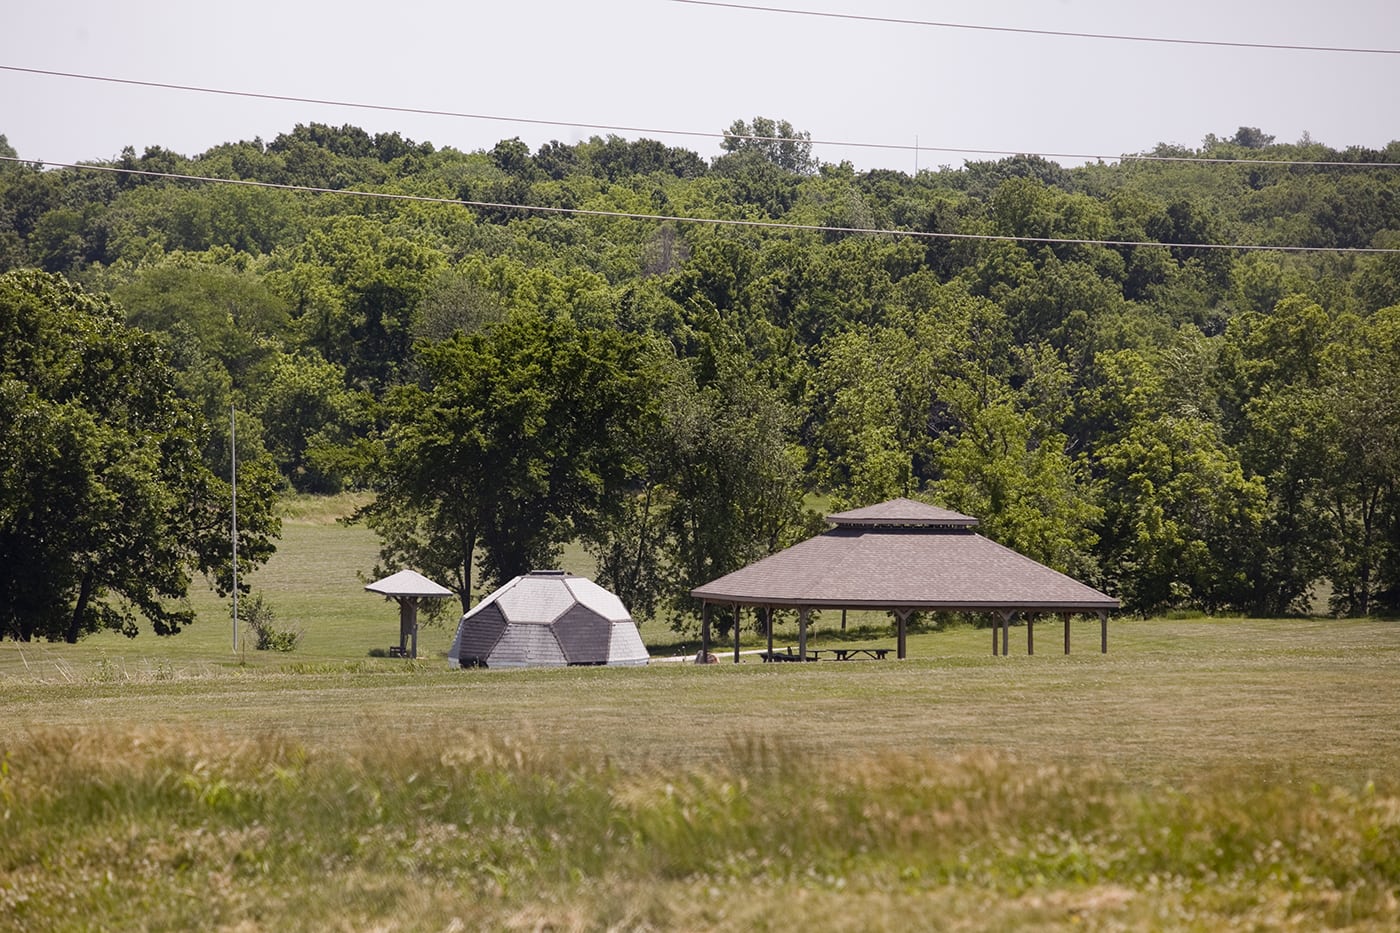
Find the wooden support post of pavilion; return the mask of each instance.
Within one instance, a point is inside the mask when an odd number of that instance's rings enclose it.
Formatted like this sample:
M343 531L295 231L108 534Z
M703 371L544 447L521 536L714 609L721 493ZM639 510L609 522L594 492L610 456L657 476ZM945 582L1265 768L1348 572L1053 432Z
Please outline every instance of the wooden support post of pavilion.
M733 652L735 665L740 662L740 632L741 606L737 603L733 604L734 615Z
M1027 642L1028 656L1034 655L1034 645L1033 641L1034 635L1034 614L1032 613L1027 615Z
M702 606L701 647L699 656L697 660L701 663L705 663L708 659L709 651L710 620L711 608L709 602L704 602Z
M802 661L807 661L807 631L810 609L805 606L800 606L798 610L799 624L799 656Z
M904 609L900 609L895 611L897 622L897 658L901 660L905 659L907 654L906 648L907 642L907 622L912 610Z
M1101 653L1107 654L1108 650L1108 612L1100 610L1099 614L1101 623Z
M1063 620L1064 630L1064 653L1068 656L1070 653L1071 642L1070 637L1070 623L1071 613L1062 611L1061 615Z

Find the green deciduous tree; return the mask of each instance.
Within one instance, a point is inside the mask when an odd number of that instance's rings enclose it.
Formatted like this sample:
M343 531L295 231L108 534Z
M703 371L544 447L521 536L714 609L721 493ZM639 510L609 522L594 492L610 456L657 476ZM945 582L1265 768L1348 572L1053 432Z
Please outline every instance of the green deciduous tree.
M1095 577L1091 550L1097 539L1093 528L1101 513L1090 498L1067 451L1067 437L1044 424L1008 391L1000 390L988 399L967 384L946 386L942 391L960 425L956 431L941 438L935 455L940 477L930 488L936 499L951 508L979 518L981 530L994 540L1062 572L1081 577Z
M612 522L590 548L599 558L600 581L633 599L634 614L667 614L676 629L695 623L697 606L688 596L690 589L798 541L816 530L803 509L805 451L796 442L799 413L744 346L744 336L723 320L713 319L694 336L700 350L693 359L682 359L668 353L657 355L649 380L655 405L653 426L638 448L641 460L623 521ZM734 622L727 617L717 622L722 633Z
M1087 456L1103 511L1098 552L1106 583L1128 609L1146 614L1181 606L1205 609L1248 608L1254 596L1250 578L1266 513L1266 488L1260 479L1246 476L1233 450L1225 444L1216 425L1195 413L1174 408L1169 402L1161 369L1136 351L1120 351L1095 360L1099 382L1093 391L1102 422L1114 425Z
M350 385L378 392L402 377L401 369L410 357L413 321L418 302L445 267L445 256L420 243L389 232L384 226L369 218L341 217L312 232L299 246L276 255L270 279L276 289L288 302L303 346L316 350L323 358L345 368Z
M929 321L911 322L912 327L857 328L832 335L820 346L819 361L807 386L818 482L835 495L834 508L864 505L914 493L921 484L918 467L930 457L930 416L935 404L940 352L947 354Z
M750 123L741 119L733 122L727 129L720 146L728 153L754 152L784 171L796 174L808 174L817 166L811 155L810 133L798 131L787 121L758 116Z
M253 372L275 356L283 340L289 336L290 318L286 303L270 290L258 274L236 268L249 258L223 250L210 255L175 254L138 270L131 280L113 288L113 298L126 310L129 323L146 331L172 334L182 331L192 337L203 357L217 361L240 387Z
M0 636L73 640L105 627L136 635L138 616L147 618L158 634L173 634L193 620L192 610L183 605L193 571L211 575L222 593L230 588L229 489L199 458L201 422L177 395L174 376L152 336L127 328L110 302L77 289L58 276L18 271L0 277L0 577ZM274 474L266 463L252 462L241 476L240 559L254 565L271 555L278 525L272 510Z
M346 389L344 373L340 367L308 354L279 356L271 366L265 382L251 394L262 429L262 439L279 470L298 491L312 493L333 493L342 490L344 479L336 465L339 457L333 452L351 443L363 428L361 397Z
M1382 603L1400 601L1400 439L1400 310L1398 306L1384 309L1365 321L1342 317L1334 329L1335 336L1324 355L1325 376L1318 390L1316 430L1331 440L1321 465L1325 473L1326 515L1336 533L1336 561L1329 573L1333 587L1332 609L1364 616Z
M617 332L582 328L568 319L517 313L484 333L456 335L442 342L422 345L417 362L421 380L393 390L384 404L385 433L379 438L371 472L378 498L357 515L381 536L384 570L410 566L447 581L468 608L478 563L487 582L501 583L518 574L552 565L564 541L600 537L602 525L614 517L636 469L636 450L649 398L636 366L642 341Z

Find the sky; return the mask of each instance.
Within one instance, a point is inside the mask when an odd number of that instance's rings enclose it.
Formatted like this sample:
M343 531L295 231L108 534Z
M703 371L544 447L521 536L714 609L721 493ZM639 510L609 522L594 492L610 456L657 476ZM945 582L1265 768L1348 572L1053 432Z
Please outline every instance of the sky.
M819 160L909 171L996 157L954 149L1111 156L1148 150L1162 142L1197 147L1208 133L1228 138L1241 126L1258 127L1282 143L1309 137L1337 148L1381 147L1400 137L1400 55L1280 50L1061 37L824 17L657 0L502 0L498 2L247 0L234 4L68 0L62 4L10 2L0 38L0 66L272 95L505 118L483 119L269 100L0 70L0 131L23 159L64 163L116 158L124 147L160 146L190 156L224 142L273 138L301 123L349 124L473 152L517 136L534 148L553 139L571 143L610 132L629 138L651 137L712 157L720 152L717 135L738 119L771 116L810 134ZM1230 42L1400 50L1400 13L1392 0L1171 0L733 0L746 5L966 25Z

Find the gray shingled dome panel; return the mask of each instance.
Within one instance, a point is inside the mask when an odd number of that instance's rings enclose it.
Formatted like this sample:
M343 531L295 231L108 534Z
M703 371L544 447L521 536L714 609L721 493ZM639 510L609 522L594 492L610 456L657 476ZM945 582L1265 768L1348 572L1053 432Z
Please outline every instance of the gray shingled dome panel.
M574 603L574 598L566 586L562 575L525 575L516 579L515 584L506 589L495 599L509 621L545 623L554 621Z
M484 663L494 649L507 627L507 623L496 604L484 604L477 607L462 618L450 657L460 663L469 665Z
M569 577L566 582L573 595L578 601L610 622L632 621L629 613L619 598L614 594L589 579L581 577Z
M567 662L553 631L553 626L535 623L510 623L487 660L487 667L564 666Z
M608 662L612 623L584 605L576 603L554 623L553 628L569 664L603 664Z
M636 625L631 620L624 622L612 623L610 627L609 665L639 665L648 663L649 657Z

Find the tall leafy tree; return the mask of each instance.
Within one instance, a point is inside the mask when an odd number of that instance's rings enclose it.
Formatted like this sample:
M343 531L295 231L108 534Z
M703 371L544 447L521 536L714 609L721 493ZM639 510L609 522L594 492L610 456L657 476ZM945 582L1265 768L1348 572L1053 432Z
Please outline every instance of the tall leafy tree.
M809 174L817 165L811 154L812 147L810 133L797 131L788 121L759 116L749 123L741 119L733 122L726 130L721 146L726 152L735 153L754 152L784 171L796 174Z
M1161 368L1136 351L1121 351L1098 358L1099 384L1092 390L1101 421L1115 426L1099 439L1087 456L1103 512L1097 529L1101 543L1097 550L1107 584L1131 611L1150 613L1183 606L1211 610L1249 608L1254 595L1250 580L1266 512L1266 490L1262 480L1247 475L1215 424L1197 413L1169 405Z
M936 498L950 508L979 517L981 529L992 539L1062 572L1082 576L1095 575L1090 551L1098 539L1093 528L1101 513L1080 481L1064 435L1048 427L1008 390L999 390L988 399L967 384L949 386L942 391L958 421L958 428L940 439L936 455L940 477L931 487Z
M517 313L484 333L458 334L442 342L422 345L418 360L419 382L392 390L383 407L385 430L376 443L371 473L378 497L357 515L381 536L384 570L409 565L446 580L469 607L478 563L484 580L497 584L528 570L551 566L562 543L579 538L595 538L613 517L635 471L637 442L649 396L636 368L641 340L615 331L582 328L568 319Z
M694 336L700 348L692 359L659 354L649 376L656 408L653 426L638 448L642 462L621 520L611 523L591 547L599 559L600 578L645 615L666 614L677 629L694 623L697 607L687 594L692 588L793 543L817 530L803 508L805 452L796 441L799 413L746 349L743 334L725 320L716 318ZM718 620L723 633L735 620Z
M230 588L229 489L200 459L200 421L177 395L174 374L151 336L127 327L110 301L85 293L62 278L35 272L14 272L0 277L0 636L75 641L87 633L110 627L133 637L143 616L158 634L174 634L193 620L193 612L183 604L194 571L210 575L222 593ZM239 558L255 566L272 554L278 524L272 510L275 473L264 463L253 462L243 471Z
M1317 430L1332 439L1322 465L1327 477L1326 513L1337 533L1336 561L1329 574L1333 586L1332 609L1365 616L1381 603L1400 600L1400 471L1400 311L1398 306L1382 310L1366 321L1344 318L1337 322L1337 334L1324 355L1325 377L1319 390Z
M1261 480L1268 494L1267 510L1250 565L1249 579L1256 593L1249 609L1274 614L1308 609L1314 584L1332 572L1339 544L1337 520L1331 513L1338 499L1327 490L1341 479L1335 472L1340 437L1324 392L1326 353L1333 325L1321 305L1295 294L1279 302L1267 312L1247 311L1231 321L1221 344L1218 395L1226 438L1239 452L1243 468Z
M807 386L817 477L822 486L835 494L837 507L869 504L897 496L913 494L921 484L932 444L931 424L937 406L936 385L947 351L930 320L910 320L908 327L855 328L832 335L819 347L819 361Z
M273 363L267 378L252 394L262 428L262 439L282 474L299 491L313 493L333 493L342 490L344 478L337 467L340 458L336 451L350 443L362 427L360 397L345 388L344 372L338 367L310 354L283 354Z

